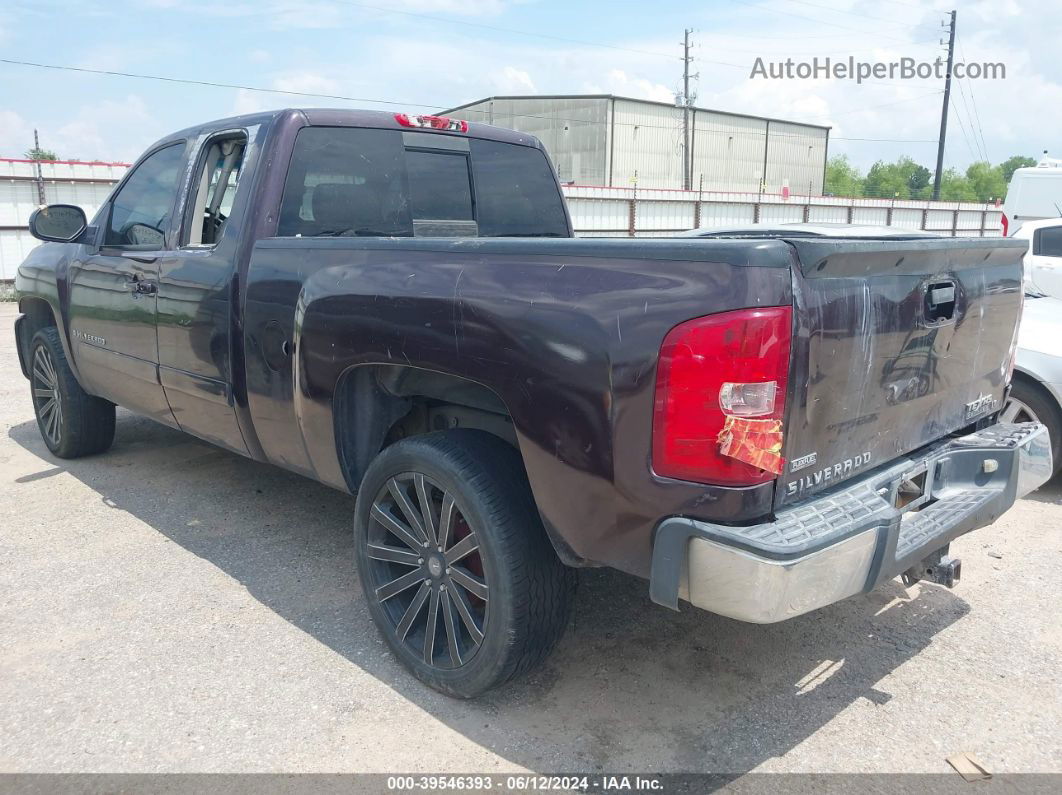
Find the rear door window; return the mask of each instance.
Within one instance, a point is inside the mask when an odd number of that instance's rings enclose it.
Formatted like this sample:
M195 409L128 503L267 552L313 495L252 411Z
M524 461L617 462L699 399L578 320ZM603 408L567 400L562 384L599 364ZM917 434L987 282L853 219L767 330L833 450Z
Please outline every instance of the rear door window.
M310 127L299 131L288 171L278 226L278 236L411 236L413 232L405 170L405 155L400 135L394 131L357 128Z

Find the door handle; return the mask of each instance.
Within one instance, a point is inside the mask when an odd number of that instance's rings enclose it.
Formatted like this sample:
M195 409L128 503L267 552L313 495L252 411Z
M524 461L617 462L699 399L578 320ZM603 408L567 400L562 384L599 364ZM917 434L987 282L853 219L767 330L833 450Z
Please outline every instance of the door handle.
M153 295L157 293L157 285L155 282L141 279L137 277L133 277L129 284L130 290L134 297L141 295Z

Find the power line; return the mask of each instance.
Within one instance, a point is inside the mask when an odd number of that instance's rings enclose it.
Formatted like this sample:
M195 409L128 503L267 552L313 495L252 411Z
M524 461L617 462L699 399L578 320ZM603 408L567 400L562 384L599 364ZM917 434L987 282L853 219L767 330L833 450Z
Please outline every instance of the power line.
M905 41L895 36L888 36L875 31L869 31L865 29L848 26L833 22L828 21L770 7L748 0L732 0L738 4L775 14L779 14L813 22L820 25L825 25L852 32L861 33L870 36L876 36L882 38L888 38L897 41Z
M977 132L980 137L981 142L985 155L986 162L988 159L987 147L984 140L982 127L979 112L973 90L973 82L967 75L967 80L969 87L971 103L973 107L976 118L976 122ZM966 61L965 55L961 40L959 41L960 54L964 62Z
M915 25L899 22L881 17L840 9L835 7L812 2L808 0L788 0L790 2L811 7L827 10L834 13L840 13L852 16L859 17L875 21L907 28L914 29L932 26L923 23Z
M977 151L974 160L988 160L978 140L973 123L973 119L966 97L961 80L956 83L959 88L961 101L964 109L965 110L970 133L973 138L973 144ZM964 137L966 132L961 116L956 108L956 114L959 119L960 126L963 127Z
M44 69L159 81L168 83L252 91L266 93L338 100L348 102L385 105L396 107L414 107L435 110L442 109L440 105L369 98L265 88L240 84L207 81L107 70L101 70L0 58L0 63ZM862 107L818 117L822 119L915 101L941 92L935 91L931 93L880 104ZM602 124L606 123L587 119L529 114L512 114L514 118L560 121L579 124ZM763 137L768 133L753 131L702 130L698 130L698 135L728 135L748 137ZM836 136L831 136L831 140L872 141L900 143L925 143L920 139L867 138ZM646 128L674 130L675 125L657 125L627 122L615 122L616 125ZM799 134L771 133L771 137L804 137ZM745 114L730 114L724 111L713 111L723 115L749 115ZM803 122L792 121L799 126ZM484 113L479 110L472 113Z
M957 106L952 105L950 109L955 116L958 122L965 142L973 160L976 161L980 159L980 155L978 151L975 151L974 146L972 146L964 125L961 114Z
M654 56L674 61L679 59L675 55L626 47L535 32L515 29L481 23L453 19L410 11L400 10L344 0L333 0L337 3L346 6L361 8L383 13L424 19L442 23L487 30L582 45Z
M440 108L443 106L423 103L410 103L375 99L267 88L230 83L226 83L153 75L61 65L47 64L3 58L0 58L0 63L54 70L160 81L164 82L251 91L257 92L340 100L345 101L406 107Z

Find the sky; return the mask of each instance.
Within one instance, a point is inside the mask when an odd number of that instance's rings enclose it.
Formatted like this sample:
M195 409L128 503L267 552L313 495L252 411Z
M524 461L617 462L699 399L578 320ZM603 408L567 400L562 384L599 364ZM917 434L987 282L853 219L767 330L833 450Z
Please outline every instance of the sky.
M22 157L38 128L42 146L66 158L129 162L161 135L205 120L276 107L356 107L428 113L497 94L607 93L672 102L681 88L683 29L692 28L697 106L831 126L830 155L844 154L865 171L874 161L907 155L933 169L943 87L943 80L765 80L750 77L755 62L825 58L888 62L906 56L928 62L943 54L941 22L950 8L958 11L956 60L1004 63L1006 79L954 81L944 166L962 169L975 160L1001 161L1014 154L1062 156L1062 60L1057 57L1062 24L1056 0L709 0L647 3L598 0L402 0L359 3L346 0L230 0L223 2L144 0L91 3L56 0L5 0L0 20L0 59L352 98L345 100L176 83L0 63L0 157Z

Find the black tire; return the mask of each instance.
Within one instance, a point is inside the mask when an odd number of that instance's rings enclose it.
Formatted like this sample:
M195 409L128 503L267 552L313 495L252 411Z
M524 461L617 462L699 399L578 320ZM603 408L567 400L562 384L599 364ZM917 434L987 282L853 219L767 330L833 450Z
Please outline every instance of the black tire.
M46 446L57 457L69 459L100 453L108 449L113 441L115 429L115 407L113 403L86 393L81 387L70 368L56 328L47 327L38 331L31 340L28 364L30 372L31 395L38 426Z
M560 563L541 524L520 457L510 445L483 431L458 429L412 437L389 446L370 465L359 490L355 514L355 552L360 577L372 618L393 652L414 675L433 688L453 697L471 698L539 665L566 630L575 589L576 572ZM444 525L450 529L442 541L443 553L425 539L439 540ZM384 587L401 579L410 583L395 593ZM435 625L430 644L426 641L434 609ZM473 550L450 562L460 548ZM407 498L404 506L395 495L395 488ZM447 514L448 495L452 497L453 511ZM397 534L393 519L401 519ZM422 505L432 506L426 516Z

